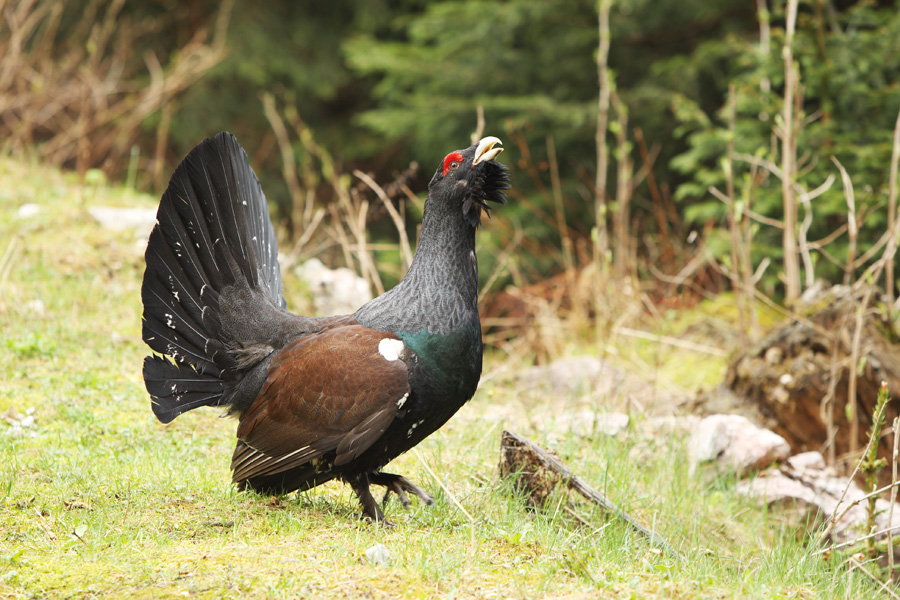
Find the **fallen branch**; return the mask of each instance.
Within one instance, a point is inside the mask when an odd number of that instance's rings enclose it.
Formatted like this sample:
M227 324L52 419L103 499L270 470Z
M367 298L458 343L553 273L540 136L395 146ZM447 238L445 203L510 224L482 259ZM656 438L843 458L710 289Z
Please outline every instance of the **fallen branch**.
M874 582L880 586L880 588L893 598L900 600L900 597L884 582L879 579L873 574L865 568L863 564L854 557L850 557L850 562L851 566L860 571Z
M610 500L582 480L556 458L535 443L508 430L504 430L501 437L501 447L500 470L501 478L518 475L517 486L528 494L536 505L541 506L552 491L561 483L585 498L616 518L626 523L631 529L647 538L651 543L672 556L677 556L677 552L657 534L645 527L619 508Z
M627 336L665 344L684 349L726 358L728 354L726 351L719 348L703 344L699 344L685 340L668 336L660 336L647 332L624 327L616 327L612 332Z

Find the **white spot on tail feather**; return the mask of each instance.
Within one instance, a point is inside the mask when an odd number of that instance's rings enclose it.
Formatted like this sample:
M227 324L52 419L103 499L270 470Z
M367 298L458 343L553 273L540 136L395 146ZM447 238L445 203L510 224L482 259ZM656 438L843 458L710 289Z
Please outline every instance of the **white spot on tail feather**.
M400 340L388 338L384 338L379 342L378 349L379 353L388 361L394 361L398 360L405 347L402 341Z
M411 437L414 430L420 425L424 423L424 419L412 424L411 428L409 429L407 434L407 438Z

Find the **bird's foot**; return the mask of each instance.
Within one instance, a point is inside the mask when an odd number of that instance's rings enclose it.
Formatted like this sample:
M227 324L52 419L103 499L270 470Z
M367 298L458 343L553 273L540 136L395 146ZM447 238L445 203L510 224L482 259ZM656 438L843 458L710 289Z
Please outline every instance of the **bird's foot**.
M411 493L419 498L427 505L434 505L434 500L426 492L411 482L403 476L389 473L379 472L369 474L368 479L370 484L385 486L386 490L383 500L383 504L385 507L392 491L396 494L404 509L409 509L410 505L410 501L406 492Z

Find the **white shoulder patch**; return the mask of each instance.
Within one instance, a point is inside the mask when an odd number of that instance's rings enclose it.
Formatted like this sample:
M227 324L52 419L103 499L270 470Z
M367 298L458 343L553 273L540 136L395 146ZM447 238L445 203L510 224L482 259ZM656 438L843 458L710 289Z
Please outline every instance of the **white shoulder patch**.
M378 349L379 353L388 361L394 361L398 360L405 347L403 342L400 340L388 338L384 338L379 342Z

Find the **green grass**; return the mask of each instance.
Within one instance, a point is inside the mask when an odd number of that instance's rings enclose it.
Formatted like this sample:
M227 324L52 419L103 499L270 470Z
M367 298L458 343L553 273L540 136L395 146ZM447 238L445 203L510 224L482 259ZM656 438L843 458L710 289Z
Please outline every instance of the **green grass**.
M147 351L140 339L140 279L143 270L142 247L134 232L113 233L101 229L85 211L92 204L155 206L156 199L110 188L85 187L58 172L0 158L0 411L35 409L36 424L18 437L0 420L0 597L21 598L360 598L873 598L878 594L872 584L814 556L803 541L770 521L764 508L735 494L733 478L688 472L681 439L646 440L635 432L612 439L558 438L553 447L573 470L646 524L652 525L678 549L679 557L662 555L622 526L582 503L576 508L590 525L581 524L563 509L562 494L544 511L533 513L497 473L499 434L506 423L482 419L489 404L510 401L514 392L492 379L446 427L420 445L418 453L474 519L472 524L411 452L395 461L389 470L406 474L436 497L436 506L424 507L415 500L409 513L392 502L387 514L398 526L388 529L358 520L358 504L346 485L330 484L306 493L276 499L234 491L228 471L235 424L210 410L191 412L167 427L154 420L140 376L141 362ZM383 542L392 554L391 566L372 566L363 558L366 548ZM529 408L538 416L551 405L562 411L574 399L548 399ZM20 204L37 202L41 212L27 219L16 218ZM525 418L513 423L519 433L548 444L527 427ZM290 280L287 289L303 289Z

